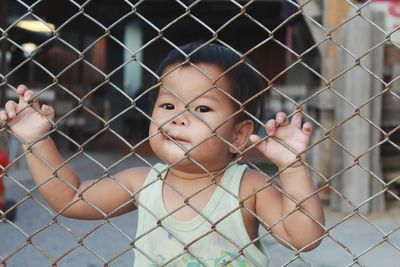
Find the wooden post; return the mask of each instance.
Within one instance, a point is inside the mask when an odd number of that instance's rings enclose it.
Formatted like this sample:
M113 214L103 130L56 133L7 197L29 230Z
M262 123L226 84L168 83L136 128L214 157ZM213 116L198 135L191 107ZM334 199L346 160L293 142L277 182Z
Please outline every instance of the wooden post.
M384 73L384 57L385 47L383 45L373 51L372 58L371 71L383 80ZM384 179L381 154L381 148L380 146L371 151L371 170L378 178ZM383 95L370 104L371 108L371 119L377 126L382 127L382 105ZM372 212L382 212L386 210L385 195L382 194L372 200L370 210ZM383 90L383 86L381 82L371 76L372 82L372 95L376 95ZM371 195L375 194L381 191L383 187L381 183L373 177L371 177ZM379 25L384 25L385 14L381 12L373 12L372 17L372 21ZM377 144L381 139L381 133L374 129L371 134L371 144ZM372 43L375 44L379 43L382 39L382 35L377 33L376 31L372 31Z
M325 43L321 64L321 69L323 77L329 81L329 89L318 97L317 106L320 123L328 130L334 126L334 109L335 95L329 91L330 88L334 88L335 84L331 79L338 74L338 53L337 46L331 41L324 42ZM330 0L323 0L323 25L335 40L341 42L342 38L341 28L337 28L347 17L349 5L346 1ZM334 156L333 146L332 142L328 140L319 144L318 149L313 150L312 161L313 166L328 179L333 175L334 163L332 159ZM322 129L316 128L313 137L313 141L321 140L326 134ZM331 198L331 205L338 208L337 198ZM337 187L335 179L331 183L332 186ZM320 88L325 88L328 84L322 83Z
M335 112L335 121L340 122L351 118L337 129L335 139L339 141L347 151L338 147L335 159L336 163L336 172L352 167L336 178L337 188L353 205L347 203L340 197L336 197L340 206L341 211L348 212L357 207L375 193L384 188L368 173L367 169L382 178L380 163L379 149L365 154L373 145L379 142L379 134L375 128L368 123L365 119L371 120L380 125L381 106L378 101L371 102L358 111L358 107L382 89L382 85L370 74L362 68L371 70L378 76L383 77L383 51L374 50L374 57L372 53L362 56L377 43L376 38L373 34L373 26L358 16L347 24L343 44L354 56L342 51L341 56L344 68L354 66L351 70L339 78L340 84L336 89L349 103L337 98ZM383 195L363 204L359 211L363 213L370 212L374 209L383 209ZM363 10L363 16L372 19L372 11L366 6Z
M330 31L333 38L339 42L342 40L343 36L342 28L338 28L341 23L346 20L348 15L350 6L348 2L344 1L334 0L325 0L324 21L324 25L328 31ZM337 74L338 52L338 48L336 44L330 41L327 45L325 61L323 66L324 76L326 78L331 79ZM325 98L326 102L323 104L328 106L333 108L333 103L332 98Z

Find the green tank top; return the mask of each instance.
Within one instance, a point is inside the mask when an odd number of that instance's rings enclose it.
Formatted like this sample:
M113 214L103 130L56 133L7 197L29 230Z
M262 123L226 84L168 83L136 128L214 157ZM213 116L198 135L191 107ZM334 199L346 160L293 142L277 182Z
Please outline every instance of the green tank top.
M251 241L246 231L238 200L240 182L247 165L241 165L235 164L229 167L222 176L221 180L201 213L190 220L186 221L179 220L169 215L163 203L162 194L163 180L168 170L166 164L156 164L153 170L151 170L145 180L138 205L138 226L134 245L135 255L134 267L172 266L176 267L223 266L229 262L232 267L268 266L269 261L266 253L258 249Z

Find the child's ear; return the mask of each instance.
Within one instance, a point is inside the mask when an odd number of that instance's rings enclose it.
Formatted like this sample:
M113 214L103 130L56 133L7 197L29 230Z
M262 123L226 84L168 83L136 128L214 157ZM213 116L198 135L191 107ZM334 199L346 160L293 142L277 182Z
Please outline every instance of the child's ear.
M237 151L242 151L244 150L246 146L250 136L253 132L254 128L254 124L252 120L245 120L235 124L234 131L234 137L232 143L232 145L236 148L230 147L229 146L229 151L235 154L239 152Z

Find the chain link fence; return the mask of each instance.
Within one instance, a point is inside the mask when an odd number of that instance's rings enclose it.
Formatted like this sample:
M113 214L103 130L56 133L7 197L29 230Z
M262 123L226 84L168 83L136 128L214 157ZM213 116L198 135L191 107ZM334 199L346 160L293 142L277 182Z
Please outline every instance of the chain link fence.
M209 266L209 262L195 252L195 246L214 234L226 240L235 248L235 253L226 253L214 261L214 266L263 266L246 252L251 246L264 247L269 251L270 266L396 266L400 258L400 215L396 209L399 205L400 157L400 93L399 88L400 60L397 18L400 14L400 6L396 1L304 0L203 1L99 0L77 1L15 0L0 2L0 21L0 97L3 107L8 99L18 100L17 86L23 82L35 91L33 99L54 107L56 111L49 134L54 140L66 161L60 166L53 166L32 148L36 141L23 151L18 147L24 142L10 130L6 122L2 127L2 150L9 153L10 163L2 168L6 199L12 199L0 213L0 266L130 266L139 254L156 266ZM163 126L153 119L148 94L160 87L170 92L175 89L163 87L156 69L162 58L172 49L196 40L218 44L229 49L241 59L233 67L244 63L262 78L265 88L251 99L263 97L266 113L261 119L249 114L260 126L259 134L268 141L263 124L281 110L286 112L290 120L298 110L303 114L303 119L312 123L314 129L305 160L296 152L296 165L300 160L309 170L316 185L315 191L298 201L279 186L279 177L286 169L278 169L251 145L242 150L220 136L215 126L204 121L189 108L191 102L183 101L185 109L165 123L169 123L187 111L212 130L212 136L223 142L239 155L218 173L213 173L191 156L190 152L201 146L204 140L188 150L162 130ZM102 220L80 222L60 215L75 203L62 208L60 212L54 211L40 195L39 190L55 179L63 179L58 172L66 165L71 165L84 181L99 177L81 192L68 181L63 182L78 192L76 202L83 201L103 216ZM324 228L324 236L297 249L281 237L273 235L273 228L278 226L295 212L301 212ZM265 176L265 186L242 200L225 185L216 182L216 177L238 162L244 163ZM270 225L243 203L272 186L285 198L291 199L295 208ZM214 179L198 192L182 192L162 177L169 169L186 159ZM159 217L136 197L158 181L184 199L183 205L169 210L165 216ZM110 176L116 188L130 195L127 202L107 213L85 199L85 192ZM203 191L223 192L239 204L234 210L226 210L222 217L211 217L191 201ZM237 238L220 229L219 224L238 212L264 226L245 244L236 243ZM149 140L164 135L183 150L184 157L165 169L155 169L154 164L159 161L149 149ZM168 223L174 222L176 214L192 214L210 226L208 230L189 242L176 235ZM114 176L117 172L135 166L147 166L158 174L154 181L133 193ZM171 258L154 257L139 246L145 235L167 235L183 248ZM52 174L37 185L33 183L26 161L29 155L52 169ZM324 226L302 207L303 203L318 195L324 204L327 221ZM134 205L153 216L154 224L142 226L137 221L137 211L118 217L112 217L129 205ZM181 51L189 65L208 77L201 64L191 64L190 55ZM148 127L152 124L159 127L155 134L148 136ZM308 247L321 241L321 245L311 252L306 252ZM246 106L230 94L225 95L242 107ZM245 57L253 59L255 67L242 62ZM142 235L134 236L138 227L144 228ZM44 114L31 101L29 106ZM284 248L276 239L291 249Z

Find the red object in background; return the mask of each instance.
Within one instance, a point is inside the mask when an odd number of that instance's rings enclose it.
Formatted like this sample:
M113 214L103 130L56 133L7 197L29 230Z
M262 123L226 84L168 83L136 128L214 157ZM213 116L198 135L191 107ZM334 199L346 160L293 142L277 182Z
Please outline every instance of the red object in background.
M4 186L3 177L2 179L3 168L7 166L10 163L8 155L5 151L1 150L0 151L0 166L1 164L2 168L0 168L0 193L4 196L5 187ZM5 200L0 198L0 210L4 210L5 208Z

